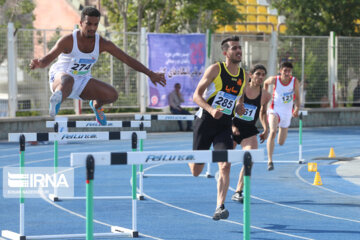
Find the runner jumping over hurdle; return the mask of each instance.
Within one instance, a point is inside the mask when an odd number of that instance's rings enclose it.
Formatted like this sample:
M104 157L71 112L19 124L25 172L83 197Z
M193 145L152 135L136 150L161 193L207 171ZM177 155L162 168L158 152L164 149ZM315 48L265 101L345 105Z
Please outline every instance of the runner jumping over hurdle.
M40 59L33 59L30 64L30 69L43 68L47 67L53 60L59 56L58 60L50 67L49 76L50 89L53 93L50 99L50 104L49 113L52 118L58 113L61 103L67 98L86 100L90 100L89 104L96 116L96 120L102 125L106 125L106 119L102 105L115 102L118 98L118 94L115 88L107 83L103 82L92 77L91 73L91 69L98 59L100 53L107 52L134 69L147 75L154 84L166 85L166 80L163 73L154 73L135 59L126 54L111 41L104 38L96 33L99 23L101 13L95 8L91 7L87 7L82 10L80 24L80 29L59 39L55 46L51 49L49 53Z

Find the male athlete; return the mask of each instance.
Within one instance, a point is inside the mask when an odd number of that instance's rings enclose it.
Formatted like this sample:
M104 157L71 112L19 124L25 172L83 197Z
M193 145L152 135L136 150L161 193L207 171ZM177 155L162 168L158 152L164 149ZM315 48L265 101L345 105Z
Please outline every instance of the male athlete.
M198 104L200 108L196 115L193 126L193 150L208 150L213 143L214 150L233 149L232 130L232 114L234 109L241 116L244 112L243 99L242 95L246 82L245 71L239 67L242 56L242 52L238 36L233 36L222 41L221 48L226 58L225 62L218 62L208 67L198 85L193 96L194 102ZM229 185L230 163L218 163L219 167L219 177L217 185L217 206L213 218L215 220L225 219L230 215L224 204ZM189 164L190 170L194 176L199 176L205 164Z
M233 128L234 150L238 144L241 144L243 150L258 149L258 144L257 135L259 132L255 125L260 116L260 121L264 131L260 135L260 143L264 142L268 136L268 124L266 115L267 113L267 105L271 98L271 95L261 86L265 78L267 72L265 66L258 64L253 67L250 71L250 79L244 91L244 99L245 113L240 116L237 113L233 119ZM244 167L242 167L235 193L231 199L234 201L243 202L243 194L242 196L243 185Z
M297 79L292 76L292 72L293 66L290 62L283 62L280 67L280 75L276 76L272 76L265 80L264 85L264 89L267 91L270 85L274 85L273 92L273 96L268 113L268 119L269 123L270 131L269 137L267 141L268 163L268 171L273 170L274 168L272 157L274 150L274 144L277 131L279 126L278 144L282 146L285 142L292 117L298 117L300 104L299 89L299 83ZM295 109L292 108L295 103Z
M134 69L147 75L154 84L158 83L163 86L167 85L164 74L154 73L139 62L125 53L112 42L102 37L96 33L100 19L100 13L96 8L90 7L85 7L81 13L80 30L74 30L72 34L69 34L59 39L55 46L51 49L49 53L42 58L38 59L33 59L30 64L30 69L42 68L47 67L53 60L59 56L57 60L51 67L49 73L49 78L50 88L53 94L50 98L50 104L49 113L52 118L58 113L61 103L67 98L90 100L90 106L93 110L96 116L96 120L102 125L106 125L106 118L102 106L116 101L118 97L118 93L114 87L91 76L91 69L98 59L100 53L107 52L114 56Z

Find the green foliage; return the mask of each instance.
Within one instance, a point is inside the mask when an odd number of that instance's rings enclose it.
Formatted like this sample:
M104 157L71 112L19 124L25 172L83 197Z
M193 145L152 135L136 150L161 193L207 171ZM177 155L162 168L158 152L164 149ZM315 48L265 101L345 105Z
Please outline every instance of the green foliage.
M20 117L33 116L39 116L42 114L38 111L17 111L16 113L16 117Z
M34 17L33 12L35 5L32 0L22 0L18 1L6 0L0 0L0 15L3 15L0 19L0 28L5 28L0 30L1 35L7 35L6 29L9 22L13 22L16 29L17 28L33 28L33 23ZM6 56L6 50L7 46L6 42L0 42L0 64L3 62ZM23 44L27 44L32 43L31 33L29 32L25 38L18 39L18 46L22 46ZM20 51L17 56L21 58L29 53Z
M328 72L327 64L328 60L327 51L327 39L323 38L319 39L313 38L305 38L305 43L306 47L305 49L304 72L306 95L306 102L320 102L323 96L327 96L328 82ZM300 81L302 76L302 61L301 57L302 43L302 38L285 38L279 38L283 41L279 41L280 56L284 56L286 53L290 53L290 56L294 67L293 71L293 75Z
M55 45L57 41L61 38L60 30L62 30L58 27L57 26L55 33L47 43L47 47L48 49L52 49Z
M287 26L287 29L286 33L290 35L324 36L328 36L330 31L334 31L337 35L346 36L359 36L360 33L356 31L357 26L355 20L360 19L360 7L359 0L338 0L334 1L322 0L274 0L270 2L272 6L277 9L280 15L284 15L286 18L285 22Z
M107 9L109 19L113 29L120 31L139 31L139 21L142 26L148 27L148 31L177 33L182 32L204 32L208 29L215 30L221 25L232 24L242 19L236 8L227 1L209 0L155 0L151 1L147 0L134 0L120 1L102 0L102 5ZM137 19L139 15L141 19ZM124 27L125 21L127 25Z

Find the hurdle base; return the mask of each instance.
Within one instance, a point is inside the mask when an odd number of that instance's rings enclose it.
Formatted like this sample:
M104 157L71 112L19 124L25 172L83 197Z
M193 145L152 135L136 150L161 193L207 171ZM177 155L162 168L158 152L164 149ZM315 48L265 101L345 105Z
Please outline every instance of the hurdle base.
M149 177L195 177L191 174L163 174L159 173L161 174L148 174L144 175L144 178ZM214 177L210 174L202 174L197 177L200 177L212 178Z
M137 194L137 199L140 200L145 200L145 197L143 195Z
M130 230L132 229L127 229L122 227L116 226L111 226L111 232L114 233L120 233L127 234L131 237L135 238L139 237L139 235L138 231Z
M205 174L206 179L207 178L212 178L215 177L210 174L212 173L206 172Z
M13 240L26 240L26 236L23 236L17 233L7 230L2 230L1 235L2 237Z
M67 234L45 235L40 235L22 236L19 234L8 230L4 230L1 232L1 236L7 239L14 240L23 240L38 239L36 240L43 239L63 239L86 238L86 234ZM138 232L137 231L133 231L128 229L115 226L111 226L111 232L103 233L94 233L93 236L94 238L113 237L126 237L126 238L130 237L134 238L139 236Z
M108 200L125 199L132 199L132 196L93 196L93 199L96 200ZM62 200L86 200L87 197L85 196L76 196L72 197L58 197Z
M53 194L49 194L48 196L50 200L53 200L51 201L56 202L60 201L58 196L57 196Z
M300 164L304 164L305 163L305 159L302 159L297 162Z

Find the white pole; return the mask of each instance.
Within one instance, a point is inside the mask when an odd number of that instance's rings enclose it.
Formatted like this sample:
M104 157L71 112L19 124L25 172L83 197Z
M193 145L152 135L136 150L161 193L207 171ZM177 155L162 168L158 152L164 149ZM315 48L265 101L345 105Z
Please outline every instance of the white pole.
M301 80L300 95L300 108L304 108L305 104L305 88L304 90L305 84L305 75L304 71L305 61L305 39L306 38L302 37L302 61L301 76L302 82Z
M330 64L329 69L329 85L328 83L329 89L328 88L329 94L329 96L328 96L331 108L334 108L333 95L335 94L333 90L333 87L335 82L334 69L335 69L334 62L334 53L333 48L335 47L335 43L334 40L335 36L333 31L330 32L329 56L329 60Z
M142 74L140 76L140 84L139 82L140 92L139 100L140 106L140 113L145 113L146 111L147 99L146 98L147 94L146 93L147 79L146 75ZM142 64L146 66L146 28L144 27L141 28L140 43L140 60Z
M132 229L133 231L137 231L137 211L136 204L137 204L136 200L133 199L132 202L132 215L133 213L132 220Z
M16 74L15 43L15 37L14 33L15 33L14 25L11 21L8 24L8 30L7 35L8 39L7 48L8 72L8 88L9 92L8 99L8 107L9 117L14 117L16 116L17 104L17 78Z
M206 177L210 177L211 175L211 164L209 163L207 163L207 166Z
M25 208L24 210L25 206L24 203L20 203L20 230L19 228L20 232L20 236L25 236Z
M268 76L272 76L277 75L277 53L278 37L277 32L273 31L271 34L270 47L270 55L268 63Z
M143 176L144 172L142 171L143 172L139 172L139 182L140 194L139 192L141 198L143 196ZM141 200L143 199L139 199Z

